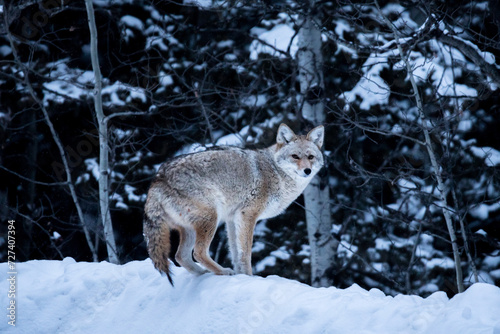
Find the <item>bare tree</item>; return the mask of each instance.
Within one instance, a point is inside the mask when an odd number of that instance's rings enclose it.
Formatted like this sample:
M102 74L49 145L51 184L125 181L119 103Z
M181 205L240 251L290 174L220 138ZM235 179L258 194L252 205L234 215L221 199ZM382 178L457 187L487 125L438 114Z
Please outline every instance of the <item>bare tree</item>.
M109 162L108 129L108 118L105 117L102 104L102 77L100 69L98 51L98 37L92 0L85 1L87 11L91 41L91 57L93 72L94 70L95 83L93 95L94 95L94 105L97 118L99 134L99 147L100 151L99 162L99 199L101 219L104 230L104 237L107 248L109 260L112 263L118 264L119 260L109 207Z
M9 30L9 20L8 18L9 8L5 8L3 16L8 38L13 54L15 62L22 72L24 79L24 84L27 88L29 93L32 98L42 111L45 121L50 130L53 139L56 144L64 167L64 171L66 176L66 181L62 184L68 186L74 204L77 212L80 225L85 235L87 243L92 254L94 263L98 261L97 250L93 241L89 230L86 225L82 209L76 192L74 183L72 179L71 172L66 154L61 140L50 118L49 113L43 102L39 98L30 81L30 70L21 60L17 53L17 49L12 35Z
M437 182L437 189L440 196L442 211L445 220L453 250L453 255L455 263L456 281L458 292L464 292L463 277L460 255L457 239L447 198L449 191L449 187L445 185L442 174L442 166L439 165L432 142L429 129L428 121L424 111L422 100L417 83L415 79L414 70L410 62L408 54L404 52L400 42L399 33L394 26L381 11L377 0L374 1L385 22L393 32L395 42L401 58L404 62L411 84L421 123L422 130L424 134L424 143L433 168L433 172Z
M311 281L313 286L322 287L333 285L331 270L334 267L338 242L333 238L331 233L332 225L329 190L327 174L317 175L303 193L306 212L306 219L309 242L311 250ZM323 65L321 50L322 43L318 17L314 17L313 10L317 5L316 1L310 0L308 4L308 11L302 19L302 25L299 32L299 49L297 54L300 88L300 92L304 100L302 104L302 115L305 120L314 125L325 124L325 115L323 98L324 86L322 69Z

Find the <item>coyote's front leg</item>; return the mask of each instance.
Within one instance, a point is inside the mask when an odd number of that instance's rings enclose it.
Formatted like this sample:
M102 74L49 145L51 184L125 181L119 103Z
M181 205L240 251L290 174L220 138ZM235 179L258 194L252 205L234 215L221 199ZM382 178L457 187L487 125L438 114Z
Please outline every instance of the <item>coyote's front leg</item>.
M231 261L233 265L234 272L237 274L242 273L240 266L240 264L238 258L238 249L236 241L237 237L236 236L236 228L235 224L234 219L233 220L226 222L226 226L227 238L231 257Z
M256 223L256 219L255 215L249 215L242 211L241 219L238 219L235 224L235 237L233 241L234 245L231 247L236 249L235 255L233 255L234 269L237 274L241 273L243 274L252 275L251 257L252 253L253 237L254 230Z

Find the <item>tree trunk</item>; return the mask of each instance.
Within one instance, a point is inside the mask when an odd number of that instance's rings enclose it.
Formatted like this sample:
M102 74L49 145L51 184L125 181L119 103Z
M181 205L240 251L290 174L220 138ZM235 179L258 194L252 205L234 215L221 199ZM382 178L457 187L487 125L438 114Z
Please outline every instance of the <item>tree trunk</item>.
M312 181L303 193L306 212L306 219L311 255L311 284L316 287L324 287L333 285L332 268L334 267L338 243L332 236L331 230L332 226L328 180L327 172L320 172ZM299 50L297 54L300 88L303 99L302 115L304 119L313 125L324 124L325 118L323 97L324 85L322 72L321 33L314 21L314 17L307 15L303 20L303 24L299 32ZM311 0L310 5L314 7L315 2Z
M107 119L104 115L102 105L102 77L100 69L98 54L97 33L94 11L92 0L85 0L89 24L91 40L90 44L91 48L91 58L93 70L95 78L94 95L94 105L98 123L100 155L99 160L99 198L101 218L104 231L104 238L106 243L109 261L118 265L119 261L109 207L109 158L108 136Z

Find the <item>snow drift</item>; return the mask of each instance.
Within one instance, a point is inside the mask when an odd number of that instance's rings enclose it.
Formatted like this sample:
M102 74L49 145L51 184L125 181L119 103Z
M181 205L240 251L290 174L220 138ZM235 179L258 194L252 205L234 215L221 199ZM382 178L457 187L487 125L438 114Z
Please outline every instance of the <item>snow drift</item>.
M225 277L208 274L196 277L179 268L173 268L175 289L154 269L150 260L136 261L121 265L76 262L69 257L61 261L32 261L17 264L16 299L16 327L9 326L5 316L0 324L0 332L33 333L276 333L450 333L500 333L500 288L482 283L475 284L464 293L449 299L444 292L436 292L427 298L405 295L387 296L378 289L365 290L356 285L346 289L328 288L313 288L304 284L275 276L265 278L240 275ZM8 301L7 263L0 263L1 299L5 315Z

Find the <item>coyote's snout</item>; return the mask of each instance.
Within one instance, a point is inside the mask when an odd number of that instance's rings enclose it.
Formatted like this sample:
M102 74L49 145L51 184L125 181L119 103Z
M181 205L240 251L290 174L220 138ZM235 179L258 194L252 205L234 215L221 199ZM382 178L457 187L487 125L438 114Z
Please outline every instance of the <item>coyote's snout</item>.
M210 271L219 275L226 275L236 273L252 274L251 261L251 253L254 227L258 220L273 217L283 212L302 192L323 165L323 156L320 150L324 139L324 126L318 126L304 136L297 136L286 124L281 124L278 130L276 144L262 150L249 150L232 147L225 147L187 155L176 158L161 165L149 190L145 208L144 235L147 242L149 254L156 268L161 272L165 272L172 284L172 280L169 270L170 232L173 228L179 232L179 246L174 259L191 273L200 274ZM220 221L226 223L229 244L234 270L222 267L210 258L209 247ZM193 256L204 268L193 261Z

